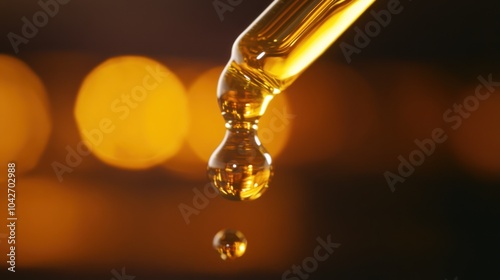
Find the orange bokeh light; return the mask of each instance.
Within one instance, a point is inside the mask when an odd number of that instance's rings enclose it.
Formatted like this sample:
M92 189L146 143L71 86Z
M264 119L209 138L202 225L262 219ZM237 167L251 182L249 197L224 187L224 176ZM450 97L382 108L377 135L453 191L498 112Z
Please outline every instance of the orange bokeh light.
M379 121L373 95L371 89L365 80L351 68L339 65L331 65L315 63L300 76L291 87L281 94L289 96L289 101L295 115L291 139L282 156L282 164L290 164L299 165L317 161L328 160L332 161L341 160L345 168L350 164L358 166L357 162L352 163L362 153L373 144L370 137L375 133Z
M0 139L0 159L2 166L6 166L8 162L13 161L17 163L17 172L24 172L33 169L36 165L47 144L51 129L51 122L49 112L49 107L46 92L41 80L25 63L15 58L5 55L0 55L0 99L4 105L2 110L0 110L0 130L4 134Z
M455 114L453 123L456 127L455 131L450 132L451 148L459 162L473 173L482 177L496 179L500 178L500 131L497 126L500 121L500 95L493 93L485 100L478 100L477 106L472 107L469 105L463 107L465 112L464 116L471 115L467 118L462 118L459 124L457 117L462 115ZM464 91L464 94L457 100L457 104L463 104L465 100L472 99L475 95L475 89ZM467 107L476 109L477 110L467 111Z
M189 125L189 116L184 87L174 73L156 61L148 58L136 56L126 56L108 59L98 66L86 77L79 92L75 108L75 114L80 133L85 143L99 159L111 165L124 168L135 169L141 169L148 168L163 162L177 153L181 147Z

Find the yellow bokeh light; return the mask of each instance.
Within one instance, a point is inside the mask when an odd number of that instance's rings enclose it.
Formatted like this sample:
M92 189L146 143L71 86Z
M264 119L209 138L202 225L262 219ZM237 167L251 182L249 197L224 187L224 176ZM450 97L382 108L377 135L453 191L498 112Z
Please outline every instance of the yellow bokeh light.
M111 165L124 168L135 169L142 169L151 167L160 163L175 155L181 147L189 125L189 117L184 87L175 74L158 62L148 58L136 56L123 56L109 59L98 66L86 77L80 89L75 108L76 119L82 139L98 158Z
M195 153L189 145L186 139L180 151L172 158L167 161L162 165L169 173L174 172L175 174L191 181L201 181L205 182L207 178L206 171L207 162L200 159ZM207 60L187 58L169 57L160 58L160 61L164 63L177 74L185 86L191 85L201 74L215 66L214 62ZM191 109L192 105L188 93L188 105ZM189 126L193 126L193 121L191 121ZM190 115L194 114L190 109ZM191 116L189 120L194 120Z
M219 66L211 69L200 75L193 83L188 91L188 97L192 122L188 133L187 140L190 146L199 158L206 163L215 149L221 142L224 137L226 131L219 107L218 107L216 95L219 76L223 72L223 67ZM272 100L265 113L259 122L258 136L264 146L274 158L278 155L286 145L292 126L293 116L287 101L286 93L278 95Z
M50 133L51 127L47 96L44 86L38 76L23 62L15 58L5 55L0 55L0 100L4 107L0 111L0 129L3 137L0 138L0 160L2 165L6 166L7 162L13 161L17 163L17 172L22 172L27 171L35 167L47 143Z

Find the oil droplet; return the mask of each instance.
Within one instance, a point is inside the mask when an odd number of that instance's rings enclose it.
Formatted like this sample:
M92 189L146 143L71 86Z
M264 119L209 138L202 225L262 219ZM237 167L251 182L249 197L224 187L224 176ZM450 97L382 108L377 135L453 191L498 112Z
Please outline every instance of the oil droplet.
M218 97L219 106L226 123L226 135L220 146L213 153L208 164L208 176L211 182L220 192L223 197L234 201L253 200L259 198L267 188L273 173L272 168L271 157L261 143L257 135L257 131L259 119L274 96L259 83L249 82L247 73L234 63L223 72L219 82Z
M216 233L213 240L213 246L223 260L231 260L236 259L240 257L245 253L247 246L247 241L244 235L240 231L231 229L223 229Z
M245 200L252 200L261 196L264 191L268 188L268 184L272 174L271 158L267 152L262 146L256 135L254 130L246 131L228 131L222 144L214 153L209 162L208 176L212 184L217 187L221 195L225 198L238 201Z

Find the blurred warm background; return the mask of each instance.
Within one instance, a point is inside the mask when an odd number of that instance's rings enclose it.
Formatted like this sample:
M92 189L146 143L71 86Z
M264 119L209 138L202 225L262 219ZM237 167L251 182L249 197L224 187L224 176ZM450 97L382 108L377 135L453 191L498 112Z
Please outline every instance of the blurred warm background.
M12 48L8 33L22 34L23 17L30 19L43 8L35 1L0 1L0 161L7 175L7 161L17 163L17 273L6 273L7 229L0 229L0 264L2 279L48 279L117 279L114 270L143 279L280 279L283 272L313 255L318 236L342 245L309 276L314 279L496 279L497 274L500 203L500 86L493 83L491 96L476 103L478 76L500 82L499 6L495 3L472 4L466 1L401 1L403 9L349 64L336 43L284 93L276 97L259 125L260 139L274 158L275 176L269 190L257 201L238 203L211 196L205 173L207 160L224 136L224 125L215 99L217 80L227 60L233 40L272 1L266 0L243 1L220 15L213 6L216 1L116 1L72 1L62 5L32 37ZM435 129L442 129L447 138L392 192L383 173L398 173L399 155L406 159L417 147L414 141L431 138ZM249 241L246 254L236 261L222 261L211 246L214 233L225 227L240 229ZM6 175L1 175L1 218L7 221ZM356 33L352 28L338 40L352 45ZM374 19L367 13L355 24L361 28ZM385 10L389 1L378 1L370 10ZM458 114L457 105L467 111Z

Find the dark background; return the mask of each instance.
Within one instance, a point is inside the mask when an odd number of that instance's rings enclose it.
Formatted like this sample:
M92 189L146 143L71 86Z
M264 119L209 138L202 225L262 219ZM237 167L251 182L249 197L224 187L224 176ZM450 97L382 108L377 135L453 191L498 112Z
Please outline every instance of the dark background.
M309 212L302 217L307 239L301 244L295 244L304 254L294 260L298 264L314 250L316 237L332 234L334 240L343 245L324 263L320 263L318 271L312 273L310 279L456 279L500 279L500 272L496 269L499 261L500 169L485 176L471 170L457 160L448 144L444 145L392 193L382 175L386 167L396 170L398 154L408 155L414 138L396 138L399 133L388 104L382 115L384 136L374 141L366 150L372 153L348 153L342 157L322 159L303 165L299 163L280 167L280 159L276 161L276 182L284 181L285 174L294 174L302 181L307 193ZM14 55L29 63L34 53L76 51L92 53L102 58L127 54L135 54L209 60L222 65L227 61L233 41L271 1L245 0L232 11L224 13L224 21L220 20L210 0L168 1L151 0L139 1L70 1L27 45L20 45L20 53L14 54L6 37L7 32L20 33L22 16L30 16L40 8L35 1L3 0L0 4L0 52ZM401 64L407 68L423 64L439 73L452 94L451 99L461 97L462 89L476 86L478 76L491 74L500 81L500 4L495 1L414 1L401 1L403 12L393 16L391 23L358 55L353 55L353 62L348 64L336 43L320 59L321 63L349 66L362 74L375 86L378 103L390 104L392 95L385 90ZM279 279L282 274L271 271L248 270L215 274L187 270L183 273L173 273L159 269L129 265L126 271L141 279ZM66 271L53 266L20 269L16 275L22 279L110 279L109 266L102 269L79 267ZM157 170L146 171L150 184L160 188L159 180L183 181L175 176L167 178ZM345 168L348 163L377 159L385 163L373 168ZM498 139L500 114L487 118L492 139ZM355 34L351 28L337 42L351 42ZM387 1L378 1L369 9L382 10L387 6ZM373 18L365 14L355 25L362 27ZM102 167L103 173L124 175L109 167ZM379 147L394 147L389 153L376 152ZM318 125L328 131L328 120L319 120ZM40 66L32 66L43 78L44 74ZM314 139L319 135L311 135L309 145L317 145ZM51 101L59 98L49 93ZM500 157L498 149L490 152ZM398 141L408 141L400 146ZM285 191L285 186L275 191ZM446 109L454 102L447 102ZM6 279L14 279L10 273Z

